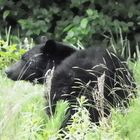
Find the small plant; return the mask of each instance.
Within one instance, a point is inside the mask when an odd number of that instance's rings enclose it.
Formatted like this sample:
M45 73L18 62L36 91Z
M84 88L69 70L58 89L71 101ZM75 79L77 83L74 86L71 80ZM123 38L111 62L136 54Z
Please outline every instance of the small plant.
M3 41L5 40L0 40L0 69L4 68L11 63L17 61L23 53L25 53L26 50L21 48L19 49L18 50L17 44L14 44L8 45L8 42Z
M62 132L64 132L57 135L59 139L64 139L75 140L79 139L77 140L83 140L88 139L91 135L89 134L92 134L97 128L97 126L90 121L89 112L86 108L85 106L87 103L87 98L86 100L85 96L81 96L81 98L77 98L77 100L78 104L72 109L76 110L76 113L72 116L70 122L72 123L68 125L67 125L65 129L62 129Z
M31 40L28 40L26 37L23 42L23 43L21 42L17 44L18 43L12 43L9 41L9 37L11 36L7 35L7 39L6 41L2 39L0 39L0 70L4 69L4 68L10 64L15 62L20 59L21 55L22 55L33 46L33 42L32 38Z
M61 131L61 127L67 116L66 113L67 110L69 105L68 102L65 101L65 102L61 100L62 101L57 102L57 103L54 115L50 117L47 117L47 114L46 117L46 121L47 119L45 127L41 135L39 136L42 137L42 138L47 140L54 139L52 140L57 140L57 139L59 136L59 132ZM61 133L60 134L61 136Z
M134 100L131 102L131 106L126 111L125 115L120 113L116 110L114 111L113 109L111 124L112 129L115 129L115 131L121 139L128 139L139 140L140 138L140 133L139 135L140 127L140 117L139 119L140 114L139 110L140 106L139 97L138 98ZM115 124L114 126L112 125Z

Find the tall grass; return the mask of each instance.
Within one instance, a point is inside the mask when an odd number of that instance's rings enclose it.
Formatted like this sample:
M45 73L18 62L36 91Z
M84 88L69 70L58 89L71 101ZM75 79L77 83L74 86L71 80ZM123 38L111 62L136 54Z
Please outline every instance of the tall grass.
M139 84L140 84L140 60L134 63L129 63L130 66L134 73L135 78L137 83L137 87L138 95L137 99L133 100L130 107L125 110L121 111L117 109L112 109L112 116L108 118L101 117L100 126L98 126L91 122L88 111L84 106L84 103L86 103L86 98L82 97L79 99L77 99L79 104L75 107L77 111L72 117L71 120L72 123L65 128L60 130L61 125L66 117L65 114L68 107L68 103L61 101L57 104L56 112L52 117L48 117L45 112L46 106L45 108L44 89L46 92L46 85L32 85L31 83L20 81L14 82L6 78L4 74L0 74L0 140L51 140L63 139L76 140L132 140L130 139L136 140L140 140L140 113L139 109L140 105L139 99L140 100L139 94L140 90ZM113 47L115 48L115 43L112 42ZM123 46L124 46L122 39L121 41Z
M0 139L3 140L23 140L32 139L30 140L39 139L49 139L50 137L54 137L55 134L57 134L63 121L65 117L64 113L66 108L67 108L68 104L65 102L60 101L60 102L57 107L56 112L53 118L48 118L48 117L45 113L45 102L43 97L44 95L44 87L40 85L33 85L30 83L21 81L15 82L12 81L0 75L0 87L1 85L0 94Z
M44 113L43 110L43 101L41 97L41 93L43 93L42 88L38 86L32 86L31 84L22 82L17 82L15 83L5 78L0 77L0 86L1 84L0 97L0 135L1 139L21 139L30 137L34 137L34 134L39 131L42 127L43 123L43 119L42 117Z
M84 108L84 103L86 103L86 99L82 97L82 99L77 99L79 103L76 108L78 112L71 118L72 124L67 126L65 129L61 129L61 134L59 129L65 118L65 114L68 104L65 102L60 101L57 106L56 112L53 117L49 118L45 113L45 101L43 97L44 95L44 86L40 85L33 85L30 83L21 81L15 82L8 79L4 76L0 76L0 83L1 87L0 92L0 137L1 140L28 140L26 139L35 140L66 139L77 140L75 139L84 140L82 139L89 140L102 140L106 139L111 140L117 140L130 139L139 140L140 136L139 134L140 128L140 119L139 114L140 116L139 107L140 109L139 97L132 102L131 106L127 109L125 114L120 112L120 110L113 110L112 117L108 119L104 118L103 117L100 123L100 126L96 126L95 124L90 121L89 114L85 107ZM140 83L140 74L139 70L140 66L140 62L135 63L131 65L138 84ZM138 90L139 92L139 85Z

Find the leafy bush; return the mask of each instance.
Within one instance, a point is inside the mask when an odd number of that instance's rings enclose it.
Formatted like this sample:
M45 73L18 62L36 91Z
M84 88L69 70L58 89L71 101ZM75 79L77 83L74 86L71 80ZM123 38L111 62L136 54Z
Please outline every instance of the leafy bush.
M39 35L46 35L47 37L51 37L55 38L59 40L63 40L68 41L74 44L78 41L82 42L82 44L90 45L99 40L100 41L105 39L104 34L108 36L111 31L114 35L119 32L118 27L122 29L122 33L126 35L127 34L132 34L132 37L136 31L137 32L140 22L139 23L140 15L140 4L138 0L119 1L109 0L110 1L104 0L82 0L78 1L74 0L42 0L38 1L24 0L18 1L20 0L13 0L9 1L5 0L1 0L0 3L0 7L1 11L0 14L1 20L0 20L2 28L10 25L15 33L16 28L19 28L20 32L22 28L21 36L27 36L36 37Z
M11 63L14 62L19 59L22 54L25 53L25 49L18 49L16 44L14 44L8 45L8 43L2 40L0 40L0 69L4 68Z
M6 38L5 40L1 39L0 40L0 70L4 68L10 64L15 62L20 59L21 55L23 54L33 46L33 42L31 38L30 40L26 38L25 38L23 42L18 41L20 40L19 38L14 36L10 34L10 28L7 34L6 32ZM13 43L14 42L16 43Z

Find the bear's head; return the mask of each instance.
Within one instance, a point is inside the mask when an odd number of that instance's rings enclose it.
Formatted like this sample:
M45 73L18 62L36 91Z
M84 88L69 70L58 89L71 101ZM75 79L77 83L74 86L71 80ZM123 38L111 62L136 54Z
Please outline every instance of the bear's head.
M44 76L47 71L53 67L57 67L65 58L69 56L76 51L75 49L67 45L57 42L53 40L49 40L45 42L47 43L37 45L30 50L23 54L20 60L6 69L5 73L7 74L7 77L13 80L26 80L31 82L38 81L39 83L43 83L44 81Z

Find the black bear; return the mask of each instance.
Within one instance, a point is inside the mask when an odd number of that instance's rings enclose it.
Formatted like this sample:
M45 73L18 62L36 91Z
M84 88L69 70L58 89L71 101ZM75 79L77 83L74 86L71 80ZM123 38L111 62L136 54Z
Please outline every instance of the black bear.
M57 42L53 40L49 40L45 42L47 43L40 44L34 47L23 55L19 61L8 68L5 71L8 77L13 80L27 80L32 82L36 81L39 83L43 83L44 81L44 76L47 70L52 68L53 66L57 67L64 59L76 51L77 50L71 47L72 46L65 45L61 43Z
M129 101L129 98L134 96L132 95L134 94L133 90L135 86L133 76L124 62L114 54L103 48L99 47L92 47L88 49L84 50L77 51L69 46L61 43L56 42L52 40L48 40L45 44L41 44L33 48L22 56L21 60L7 69L6 72L8 77L14 80L27 80L33 82L36 78L39 83L44 83L44 76L47 71L55 66L54 74L52 78L51 89L50 93L47 95L46 93L46 98L50 100L49 102L52 106L52 110L47 109L48 114L50 114L50 110L54 114L56 102L61 99L70 101L70 109L69 109L71 116L74 112L72 105L77 103L76 98L84 95L88 100L87 108L89 109L91 120L94 122L98 122L100 117L100 113L99 111L101 107L98 102L102 101L102 107L104 111L104 116L107 116L110 112L110 105L115 106L126 106ZM101 88L99 85L101 82ZM99 96L98 98L95 96Z
M132 73L129 70L126 64L122 59L118 57L113 53L103 48L99 47L93 47L88 49L78 51L74 53L70 56L65 59L55 70L52 77L51 82L51 89L50 93L46 95L47 101L49 98L49 104L46 108L47 114L53 114L55 111L55 106L58 100L65 100L69 101L70 105L70 109L69 110L70 114L68 118L70 118L70 115L74 114L73 104L77 104L77 97L85 96L89 100L86 106L90 113L90 117L93 122L99 122L100 116L100 107L101 109L100 103L102 103L102 107L104 114L104 116L108 116L110 113L110 105L115 107L120 106L127 106L130 98L134 96L134 89L135 85Z

